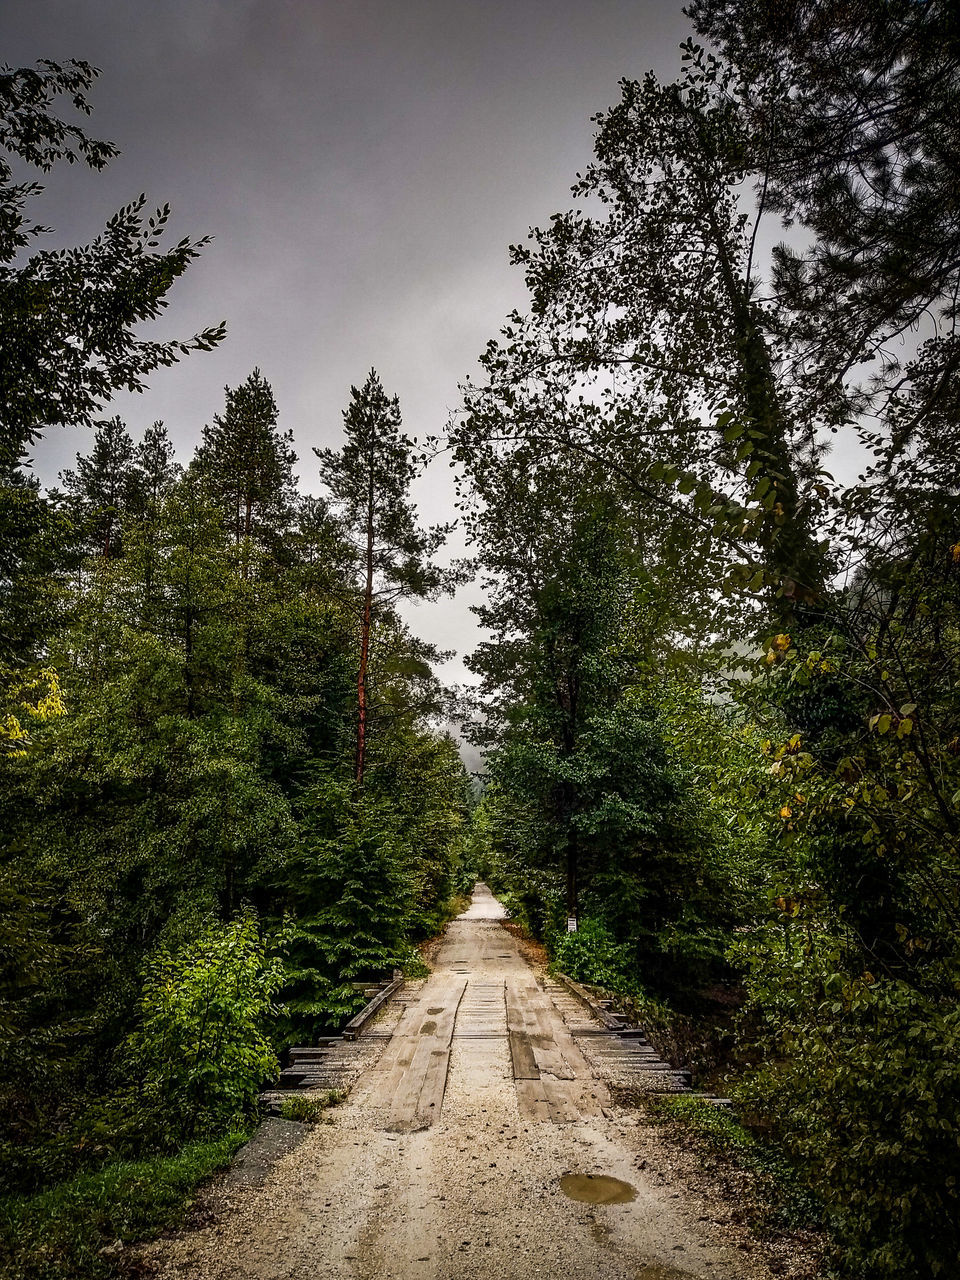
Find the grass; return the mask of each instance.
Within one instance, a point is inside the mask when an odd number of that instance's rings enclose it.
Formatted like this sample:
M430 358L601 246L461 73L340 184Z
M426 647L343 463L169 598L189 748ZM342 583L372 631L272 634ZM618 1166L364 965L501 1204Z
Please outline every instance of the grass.
M250 1134L236 1131L215 1141L192 1143L173 1156L160 1156L135 1162L117 1160L94 1173L83 1174L31 1197L10 1197L0 1202L0 1273L8 1280L100 1280L117 1274L115 1242L129 1243L147 1238L180 1220L198 1184L226 1165Z
M756 1140L725 1108L715 1106L695 1096L682 1095L675 1097L664 1097L651 1100L650 1108L654 1115L674 1120L692 1130L702 1139L717 1150L730 1155L749 1153L753 1157L759 1149Z
M283 1101L280 1111L280 1118L307 1124L313 1124L322 1122L327 1109L344 1101L347 1096L347 1090L331 1089L316 1095L298 1095Z
M647 1104L650 1114L661 1121L682 1126L723 1161L751 1175L756 1226L760 1234L806 1228L823 1229L827 1224L824 1206L802 1181L797 1172L776 1149L760 1141L729 1112L694 1096L651 1098Z

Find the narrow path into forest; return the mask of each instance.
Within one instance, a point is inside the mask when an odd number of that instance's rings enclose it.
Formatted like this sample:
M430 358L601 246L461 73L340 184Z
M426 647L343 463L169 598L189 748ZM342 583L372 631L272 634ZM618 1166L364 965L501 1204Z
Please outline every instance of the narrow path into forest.
M221 1190L208 1224L150 1249L165 1275L202 1278L458 1280L485 1277L513 1280L556 1276L611 1280L767 1277L763 1264L721 1239L695 1199L652 1167L634 1116L612 1105L606 1087L584 1055L561 1012L500 922L503 911L484 886L477 886L470 909L447 928L430 979L386 1014L383 1054L361 1076L348 1101L275 1166L263 1187ZM634 1197L622 1203L590 1204L568 1198L560 1183L571 1175L602 1175L629 1183Z

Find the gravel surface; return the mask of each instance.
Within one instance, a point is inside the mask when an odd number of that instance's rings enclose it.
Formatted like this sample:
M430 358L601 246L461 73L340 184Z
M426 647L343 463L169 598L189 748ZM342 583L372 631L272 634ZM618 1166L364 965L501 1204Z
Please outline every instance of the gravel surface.
M363 1074L347 1101L330 1113L330 1122L313 1127L303 1143L275 1163L262 1185L246 1188L221 1178L204 1196L195 1227L140 1249L140 1269L180 1280L340 1280L529 1280L534 1277L604 1280L764 1280L776 1276L812 1276L808 1257L756 1243L712 1180L637 1111L610 1105L607 1115L571 1123L538 1122L521 1114L506 1033L487 1021L481 1034L458 1012L439 1121L415 1132L388 1132L389 1099L384 1096L385 1069L375 1064ZM503 912L481 885L468 911L452 924L436 955L436 972L419 993L406 988L403 998L428 1004L437 983L458 972L466 976L465 1011L473 985L486 993L505 973L534 972L514 936L492 924ZM636 1194L630 1202L592 1205L570 1199L561 1192L560 1179L569 1174L605 1175L630 1184ZM384 1014L384 1025L397 1025L396 1007Z

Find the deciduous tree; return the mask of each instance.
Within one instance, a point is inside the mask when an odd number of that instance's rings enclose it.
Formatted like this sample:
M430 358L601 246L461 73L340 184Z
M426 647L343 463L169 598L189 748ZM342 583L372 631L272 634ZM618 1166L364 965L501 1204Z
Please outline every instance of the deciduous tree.
M115 390L143 391L146 376L159 367L172 365L192 350L208 350L225 336L222 323L184 340L158 340L140 336L142 322L158 319L167 303L167 293L208 241L183 239L164 252L158 248L171 216L167 204L152 216L145 216L146 197L142 195L115 214L92 244L65 250L41 250L22 256L46 230L27 211L43 188L35 181L20 181L14 174L11 156L43 174L59 163L81 162L100 170L118 153L113 145L90 138L80 126L56 115L57 100L64 96L81 116L91 111L88 95L97 71L85 61L40 61L36 67L0 70L0 407L0 477L9 477L24 449L45 430L56 426L91 425Z

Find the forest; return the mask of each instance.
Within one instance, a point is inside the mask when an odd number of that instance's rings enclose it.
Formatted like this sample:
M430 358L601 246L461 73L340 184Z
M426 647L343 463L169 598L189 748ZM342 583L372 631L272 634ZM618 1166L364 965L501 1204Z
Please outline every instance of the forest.
M206 241L164 241L170 210L128 204L88 246L44 249L42 176L57 165L106 166L116 150L87 131L92 65L52 61L0 72L0 968L0 1243L12 1276L94 1275L64 1262L73 1205L124 1197L130 1239L161 1226L171 1206L243 1142L287 1048L339 1027L364 1003L363 983L423 968L416 944L437 934L481 876L566 975L598 987L686 1046L709 1078L722 1080L745 1130L784 1158L830 1242L827 1274L869 1280L960 1276L960 202L960 11L948 0L692 0L679 77L622 79L619 100L596 118L593 162L575 177L570 206L509 250L529 299L490 340L444 432L414 437L375 369L361 371L342 412L343 444L298 459L270 383L259 368L226 392L192 456L178 457L160 420L135 440L110 398L224 341L223 326L160 342L152 327ZM450 596L469 579L482 585L471 709L432 670L444 655L403 622L402 603ZM435 457L453 462L459 494L449 525L423 524L411 488ZM42 485L29 460L40 436L79 424L88 443L54 486ZM471 778L448 726L464 722L485 763ZM467 560L446 550L454 519L467 534Z

